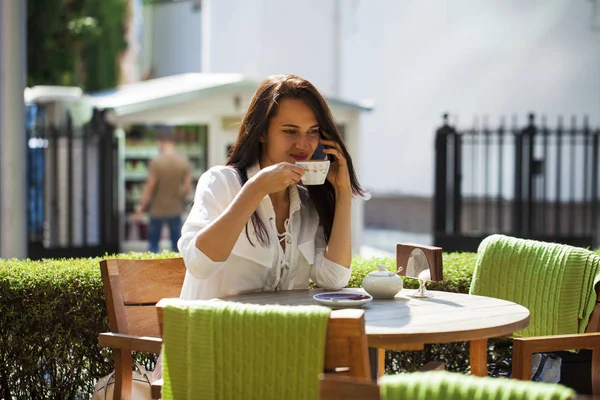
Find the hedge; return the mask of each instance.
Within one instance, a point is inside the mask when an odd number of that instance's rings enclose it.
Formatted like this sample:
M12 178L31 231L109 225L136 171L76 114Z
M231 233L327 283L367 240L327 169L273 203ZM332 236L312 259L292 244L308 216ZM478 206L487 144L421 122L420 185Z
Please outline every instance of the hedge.
M0 399L82 399L91 397L95 381L113 370L111 351L97 347L97 333L109 330L100 273L99 262L106 257L79 259L50 259L38 261L8 260L0 259L0 361ZM386 373L416 370L429 360L445 360L447 370L465 372L469 370L467 343L428 345L423 352L386 352ZM468 292L476 255L472 253L444 253L444 281L428 283L428 289L464 293ZM387 258L364 259L356 256L353 260L353 273L348 287L359 287L365 275L376 269L378 263L383 263L392 271L395 267L395 259ZM490 371L495 371L496 361L510 356L510 345L505 342L490 342ZM131 259L166 258L179 256L166 251L158 255L150 253L129 253L110 257ZM150 368L154 367L155 357L139 353L136 358ZM403 286L417 289L418 284L414 279L406 278Z
M0 361L0 399L82 399L91 397L95 381L113 370L111 351L98 348L98 333L109 330L99 266L100 258L81 259L50 259L38 261L8 260L0 259ZM133 254L116 256L122 258L149 258L151 254ZM175 256L165 253L162 257Z

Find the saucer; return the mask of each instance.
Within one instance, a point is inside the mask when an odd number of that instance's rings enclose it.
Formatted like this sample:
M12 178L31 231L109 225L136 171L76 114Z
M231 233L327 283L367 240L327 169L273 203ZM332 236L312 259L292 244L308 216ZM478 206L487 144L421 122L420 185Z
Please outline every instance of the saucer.
M352 291L341 291L337 292L331 292L314 294L313 299L323 305L334 308L360 307L369 302L374 298L370 295L365 293Z

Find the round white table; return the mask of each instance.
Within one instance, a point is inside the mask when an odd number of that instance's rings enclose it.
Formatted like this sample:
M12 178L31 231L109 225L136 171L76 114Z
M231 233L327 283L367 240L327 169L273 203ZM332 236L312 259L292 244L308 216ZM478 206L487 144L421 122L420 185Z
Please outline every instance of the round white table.
M413 298L408 295L415 293L414 289L404 289L393 299L375 299L361 307L365 310L365 329L370 347L380 349L379 364L383 361L381 354L385 349L401 351L414 350L422 350L425 344L470 341L470 351L471 371L473 375L487 376L487 338L508 336L529 326L529 312L527 308L512 302L494 298L446 292L427 291L433 297L423 298ZM223 300L255 304L303 305L320 304L312 298L314 294L326 291L318 289L248 293L220 298ZM365 291L362 289L342 289L346 291ZM377 367L381 372L381 363Z

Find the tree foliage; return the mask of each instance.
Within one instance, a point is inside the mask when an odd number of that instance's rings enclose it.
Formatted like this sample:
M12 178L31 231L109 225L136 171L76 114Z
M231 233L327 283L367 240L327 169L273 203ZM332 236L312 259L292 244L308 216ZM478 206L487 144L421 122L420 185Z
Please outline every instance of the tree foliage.
M88 91L102 90L117 85L119 77L119 57L126 47L125 34L129 0L32 0L27 2L27 51L28 63L27 85L54 85L79 86Z

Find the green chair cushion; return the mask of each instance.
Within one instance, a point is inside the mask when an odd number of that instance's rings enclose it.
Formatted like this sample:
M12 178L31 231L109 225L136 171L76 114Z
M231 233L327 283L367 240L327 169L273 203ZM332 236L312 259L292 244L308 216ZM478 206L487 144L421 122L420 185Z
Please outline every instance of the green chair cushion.
M573 399L576 394L573 390L557 384L549 384L500 378L478 377L445 371L434 371L430 372L420 372L386 376L382 377L379 383L382 400L402 400L406 399L417 400L561 400Z

